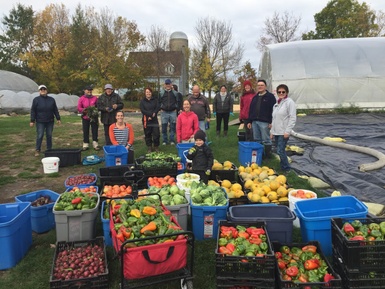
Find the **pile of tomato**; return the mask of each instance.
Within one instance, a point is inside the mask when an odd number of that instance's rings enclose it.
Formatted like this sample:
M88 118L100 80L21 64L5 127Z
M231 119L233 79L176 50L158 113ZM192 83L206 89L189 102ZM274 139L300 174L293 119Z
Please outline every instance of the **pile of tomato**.
M164 177L149 177L148 180L148 186L154 186L160 188L167 185L176 185L176 181L175 178L170 176L171 175L167 175Z
M97 193L97 187L93 186L81 187L79 187L76 186L72 188L68 191L70 192L81 191L79 192L86 193Z
M115 198L124 197L132 194L132 186L120 185L105 185L102 192L101 196L103 197L110 198Z

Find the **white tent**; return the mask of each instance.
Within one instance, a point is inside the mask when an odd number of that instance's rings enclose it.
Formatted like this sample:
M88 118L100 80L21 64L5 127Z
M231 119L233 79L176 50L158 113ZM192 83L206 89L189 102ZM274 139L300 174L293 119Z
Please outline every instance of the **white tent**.
M349 107L353 106L363 108L385 108L385 37L377 37L375 38L360 38L315 40L292 42L268 45L262 57L259 69L259 78L266 79L270 91L275 91L276 86L283 83L289 86L290 95L297 104L297 108L306 109Z

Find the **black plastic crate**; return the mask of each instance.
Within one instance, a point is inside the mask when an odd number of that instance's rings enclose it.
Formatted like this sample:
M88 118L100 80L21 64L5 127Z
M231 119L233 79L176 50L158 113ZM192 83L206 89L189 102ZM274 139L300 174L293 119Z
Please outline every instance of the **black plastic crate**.
M105 167L99 168L98 174L100 182L100 186L104 186L107 181L110 184L115 182L118 183L130 182L131 183L143 183L145 178L143 170L138 170L135 166L135 164L129 164L127 165L115 166Z
M162 160L164 165L163 166L155 167L148 167L142 164L146 161L150 161L150 159L142 158L143 157L136 159L136 168L143 171L144 173L147 177L152 176L164 176L169 175L174 177L176 176L178 172L177 167L177 162L175 161L171 158Z
M59 167L64 167L78 165L82 163L81 156L81 149L54 149L46 151L45 152L45 157L56 157L60 158Z
M385 240L367 241L351 241L346 238L341 230L342 227L345 222L351 222L358 219L362 224L379 223L385 221L385 218L365 218L361 219L347 218L332 218L331 221L333 246L338 254L339 254L348 270L365 271L373 271L384 270L385 264Z
M217 287L215 288L227 288L234 289L239 288L258 289L271 289L275 288L275 279L267 280L256 280L242 279L244 280L239 279L225 278L218 277L216 280Z
M229 206L245 205L250 204L249 200L248 200L247 196L242 196L239 198L229 198Z
M341 258L335 250L333 250L333 265L337 272L341 277L345 288L354 289L379 289L385 288L385 274L383 269L380 271L371 271L365 272L355 271L349 271L343 262Z
M109 272L107 262L107 256L104 241L104 237L98 237L91 240L86 241L64 242L56 242L56 250L54 255L50 278L50 289L100 289L109 288L108 279ZM83 247L88 245L97 245L105 249L104 250L105 272L95 277L82 278L69 280L61 280L53 279L54 269L56 260L59 252L73 248Z
M235 280L242 280L246 279L256 281L258 282L262 280L275 280L275 257L273 253L271 244L268 235L266 233L268 248L268 252L266 255L259 257L255 256L251 257L247 256L231 256L220 254L218 251L218 245L217 245L215 254L216 262L216 274L217 278L229 278ZM265 222L254 222L250 223L244 222L239 222L219 221L217 240L219 240L220 228L222 226L229 226L236 227L238 224L246 227L254 226L258 228L262 228L266 231L266 227Z
M234 182L238 181L238 169L233 163L230 170L212 170L209 177L209 180L221 181L222 180L229 180L230 182Z
M273 250L275 252L279 252L280 247L285 245L290 247L296 247L301 248L307 245L313 245L317 247L317 252L323 260L327 263L328 269L328 273L332 274L336 278L327 282L329 283L323 282L313 282L299 283L291 281L283 280L280 272L277 265L276 267L277 281L277 289L285 288L300 289L305 289L309 288L314 289L342 289L343 287L341 276L334 269L331 265L329 261L323 253L321 247L320 243L317 241L312 241L305 243L293 243L287 244L289 243L272 242Z

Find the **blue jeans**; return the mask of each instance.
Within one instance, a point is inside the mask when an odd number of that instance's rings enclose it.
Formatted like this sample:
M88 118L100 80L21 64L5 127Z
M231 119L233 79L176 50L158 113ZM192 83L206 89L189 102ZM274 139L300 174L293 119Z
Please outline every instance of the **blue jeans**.
M161 113L162 133L163 142L167 144L173 142L175 142L176 124L176 119L177 115L175 110L173 111L162 111ZM170 123L169 134L169 138L168 140L167 132L168 126Z
M36 144L36 151L40 151L41 149L42 142L44 135L44 130L46 133L46 141L47 143L46 148L47 150L51 150L52 148L52 135L54 124L54 122L36 122L36 129L37 133Z
M280 159L280 165L282 170L286 171L291 169L290 165L288 161L287 155L285 149L289 138L284 138L284 136L282 135L276 135L274 136L276 145L277 153L279 155Z
M270 130L267 122L256 121L252 121L252 129L254 140L255 141L261 144L266 145L272 145L272 142L270 138Z

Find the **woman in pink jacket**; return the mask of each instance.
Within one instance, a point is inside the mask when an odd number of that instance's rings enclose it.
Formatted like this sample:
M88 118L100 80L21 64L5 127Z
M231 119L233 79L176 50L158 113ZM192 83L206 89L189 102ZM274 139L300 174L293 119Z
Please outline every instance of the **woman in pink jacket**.
M85 94L79 98L77 107L78 111L81 115L82 120L83 140L83 150L87 150L89 147L89 137L90 127L91 127L92 136L93 144L93 148L98 151L100 148L98 144L98 129L99 121L98 117L99 115L98 110L96 107L98 98L92 95L93 88L91 86L87 86L84 90Z
M194 135L199 129L199 122L198 118L196 114L190 110L191 108L191 104L189 100L184 100L183 105L183 112L178 115L176 124L177 142L180 143L193 143L194 141Z

